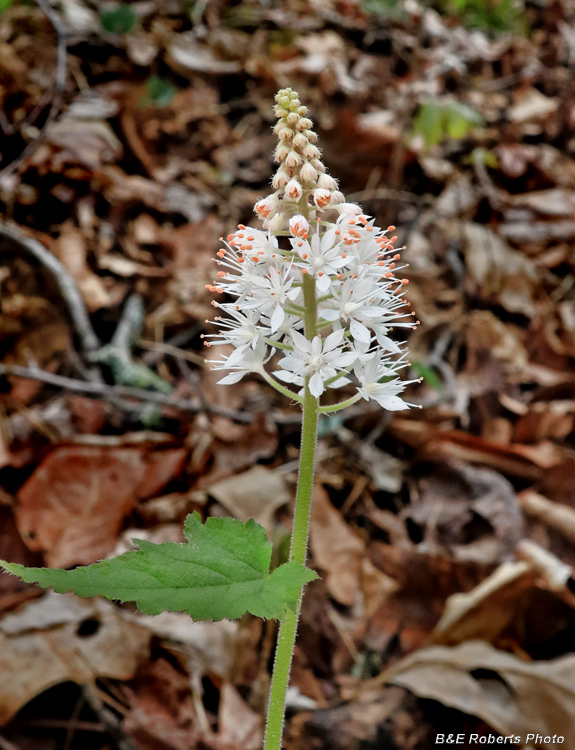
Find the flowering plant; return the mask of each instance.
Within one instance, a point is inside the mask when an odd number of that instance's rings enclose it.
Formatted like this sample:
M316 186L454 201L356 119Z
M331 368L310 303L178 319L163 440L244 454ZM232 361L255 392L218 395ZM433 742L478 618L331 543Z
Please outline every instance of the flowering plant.
M264 231L240 225L217 253L217 280L206 288L234 301L211 303L225 314L214 321L221 332L205 336L205 345L229 344L234 350L212 361L216 369L230 371L219 383L236 384L247 372L259 373L273 387L303 404L306 387L317 400L328 390L356 382L357 394L338 404L320 407L320 413L336 411L362 399L372 399L388 410L400 410L409 407L400 397L407 383L396 376L407 363L398 345L387 335L393 327L413 327L412 313L405 312L404 287L408 280L396 277L400 255L393 246L398 237L388 235L396 228L391 226L382 231L356 204L346 203L335 179L326 173L307 112L294 90L284 89L277 94L275 112L279 120L274 130L280 139L275 156L280 165L273 179L274 193L256 203L255 212L263 221ZM271 375L264 367L273 360L278 368ZM287 391L282 382L299 386L298 392ZM330 327L331 331L324 339L323 334Z
M187 517L184 532L189 544L137 542L139 549L93 565L69 571L26 567L0 561L5 570L60 592L72 590L81 596L101 595L123 601L135 601L141 611L154 615L164 610L188 612L194 619L238 618L247 611L257 616L281 619L268 711L264 750L280 750L287 689L304 584L318 576L305 566L319 415L339 411L362 399L374 401L392 412L412 406L400 397L409 381L400 380L397 373L408 364L405 351L388 335L393 328L417 326L404 298L406 279L397 278L399 255L394 246L393 226L382 231L356 204L347 203L321 160L311 122L295 91L284 88L276 96L278 146L275 156L280 165L273 179L274 193L256 203L255 212L263 222L263 230L240 225L216 253L217 279L207 288L219 296L211 303L222 313L213 320L219 332L205 335L205 346L227 345L220 355L211 361L214 368L226 372L220 384L235 384L248 373L257 373L274 388L302 406L303 413L300 466L289 561L270 573L271 547L264 529L251 520L245 524L230 518L209 518L203 525L197 512ZM355 393L331 403L331 391L355 386Z

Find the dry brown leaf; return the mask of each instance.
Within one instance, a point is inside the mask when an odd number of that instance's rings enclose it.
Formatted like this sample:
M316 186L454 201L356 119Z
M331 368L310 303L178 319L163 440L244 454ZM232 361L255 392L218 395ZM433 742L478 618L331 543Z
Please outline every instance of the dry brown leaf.
M490 229L480 224L466 223L461 227L467 244L465 252L468 272L475 283L479 286L482 297L487 300L497 300L508 312L519 313L531 317L535 311L534 293L538 283L538 277L534 264L521 253L510 248Z
M222 686L220 692L219 723L219 740L232 744L238 750L254 750L261 746L263 738L263 724L262 717L250 708L242 698L234 686L226 681Z
M81 600L70 595L52 594L44 595L40 601L28 603L18 614L5 615L0 621L0 674L10 675L10 679L0 681L0 725L6 723L24 704L44 690L60 682L71 681L83 683L103 677L125 680L133 677L140 663L149 657L150 632L126 621L115 606L101 599ZM92 630L89 636L83 635L82 622L89 622Z
M291 493L286 484L284 476L262 466L255 466L247 471L230 478L206 487L206 490L234 516L244 522L251 518L264 527L270 535L273 528L273 518L276 510L290 501Z
M136 680L122 688L127 694L130 710L125 718L123 728L133 744L140 750L188 750L197 745L202 733L199 728L189 678L164 658L158 658L139 672ZM198 696L200 706L202 699Z
M526 490L518 494L518 501L523 511L528 515L541 521L558 532L571 542L575 543L575 510L568 506L548 500L547 498L532 490Z
M341 515L332 505L325 490L320 486L315 486L313 494L312 512L310 524L310 547L317 567L326 573L326 583L328 591L338 602L349 606L353 605L360 589L361 572L365 546L361 539L354 534Z
M162 451L146 451L145 447L121 448L112 449L96 446L60 446L50 453L19 491L16 515L19 530L30 549L45 552L46 564L51 567L66 567L77 564L90 564L109 553L114 546L124 518L135 506L139 498L152 496L180 471L187 454L184 449L170 449Z
M469 641L453 648L438 646L423 649L403 659L387 673L387 681L406 688L418 696L431 699L480 718L502 735L517 734L525 738L528 733L538 733L544 736L558 734L567 737L572 736L575 711L575 654L550 661L525 662L513 655L496 649L484 641Z
M87 251L85 239L81 232L68 222L62 225L60 234L52 246L52 251L65 266L76 283L85 301L89 311L93 312L112 303L111 297L106 290L101 279L91 271L87 264Z
M430 636L430 642L439 645L455 645L469 640L480 639L493 642L511 621L517 609L517 597L534 583L534 575L529 565L524 562L505 562L478 586L466 593L457 593L448 598L443 615Z

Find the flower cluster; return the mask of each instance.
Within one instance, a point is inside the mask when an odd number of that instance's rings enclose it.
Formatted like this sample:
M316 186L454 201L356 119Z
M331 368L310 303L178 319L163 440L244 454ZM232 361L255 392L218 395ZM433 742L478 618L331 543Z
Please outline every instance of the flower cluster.
M275 154L280 166L272 182L276 192L255 204L256 214L264 220L264 230L243 226L228 236L214 259L218 266L217 279L207 289L222 295L224 300L211 303L225 314L214 319L221 331L204 336L206 346L227 345L226 352L213 362L216 369L230 371L219 383L237 383L246 373L257 372L278 390L300 400L307 389L317 399L327 390L356 382L356 394L335 407L324 407L330 412L363 398L376 400L385 409L400 410L410 406L399 397L408 382L399 379L397 372L408 364L400 346L388 335L392 328L417 326L404 298L406 279L397 278L399 254L394 247L393 227L382 230L354 204L347 203L322 163L311 123L295 92L287 88L276 95L277 134L280 142ZM297 394L281 384L292 384L300 389ZM278 367L272 374L266 370L268 362Z

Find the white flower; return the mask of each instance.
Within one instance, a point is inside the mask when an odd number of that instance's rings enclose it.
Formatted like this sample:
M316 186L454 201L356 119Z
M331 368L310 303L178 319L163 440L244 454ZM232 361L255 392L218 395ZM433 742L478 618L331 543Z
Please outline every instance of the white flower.
M398 394L403 392L408 382L394 378L395 368L390 368L378 358L375 352L373 357L362 363L356 363L354 371L361 385L358 389L359 394L366 400L374 399L384 408L391 411L405 410L411 406L399 398ZM393 378L385 382L380 382L381 378Z
M231 371L220 383L236 383L248 372L257 372L282 393L290 392L279 381L292 384L319 399L326 389L355 385L356 392L342 403L353 403L360 398L376 400L385 409L398 410L412 406L399 397L408 383L397 376L406 363L404 346L389 335L392 329L413 328L416 324L406 306L403 287L407 280L398 277L400 255L394 247L397 237L389 235L396 227L381 230L356 204L347 203L336 182L327 173L315 144L317 137L295 92L286 88L278 93L275 111L280 120L274 129L280 140L275 156L280 165L272 183L276 192L256 203L255 210L266 231L240 225L217 253L217 278L206 288L225 297L213 304L225 314L214 321L220 332L204 336L206 346L226 344L234 349L214 362L215 368ZM272 374L266 373L265 366L275 354L280 368ZM317 331L332 327L330 333L322 338Z
M318 230L314 232L310 241L301 239L291 239L292 247L296 250L303 262L296 261L296 265L317 279L317 287L320 292L326 292L331 284L331 275L337 275L340 269L349 263L348 256L342 248L336 233L337 229L333 227L320 237Z
M252 310L237 311L235 304L222 304L216 303L216 306L226 313L229 317L217 317L214 322L223 330L218 334L203 334L202 339L220 339L206 342L207 346L227 344L231 344L239 350L248 347L255 349L261 337L269 336L271 331L269 327L258 325L261 316Z
M233 384L238 382L247 374L252 372L259 373L263 371L264 366L269 360L273 353L266 357L266 346L264 340L260 338L255 348L256 349L246 346L236 349L227 357L223 356L218 360L206 360L214 365L213 370L233 370L230 374L218 381L218 384L227 385Z
M341 346L344 336L344 330L334 331L323 341L319 336L315 336L311 341L294 329L290 332L294 347L293 352L281 360L280 365L286 372L276 374L283 380L300 385L304 385L306 377L310 375L309 384L310 391L317 399L325 391L325 382L336 376L338 370L343 370L353 364L358 355L353 351L344 352Z

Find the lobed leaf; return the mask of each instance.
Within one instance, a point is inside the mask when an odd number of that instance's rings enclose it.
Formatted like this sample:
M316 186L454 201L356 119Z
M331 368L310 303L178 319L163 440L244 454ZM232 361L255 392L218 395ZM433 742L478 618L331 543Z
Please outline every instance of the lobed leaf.
M101 595L109 599L136 602L140 611L152 615L167 611L185 611L195 620L237 619L247 612L259 617L284 619L288 609L296 611L299 587L318 577L315 572L298 563L288 562L269 573L272 549L264 528L251 519L246 523L230 518L209 518L203 525L198 512L187 517L184 530L187 543L168 542L156 544L143 540L134 540L141 549L127 552L115 558L71 570L32 568L0 561L0 566L29 583L33 582L61 593L71 591L82 597Z

